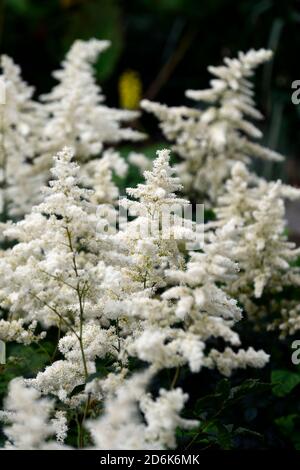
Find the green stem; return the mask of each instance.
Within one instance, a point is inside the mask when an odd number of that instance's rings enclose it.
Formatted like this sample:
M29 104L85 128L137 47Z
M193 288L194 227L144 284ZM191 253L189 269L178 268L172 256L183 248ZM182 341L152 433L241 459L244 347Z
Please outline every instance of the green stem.
M80 448L81 446L82 436L81 438L82 432L81 424L78 417L78 414L76 414L77 433L77 448Z
M90 404L90 394L89 394L86 402L84 412L80 426L81 431L80 434L80 447L83 448L84 446L84 425L89 408Z

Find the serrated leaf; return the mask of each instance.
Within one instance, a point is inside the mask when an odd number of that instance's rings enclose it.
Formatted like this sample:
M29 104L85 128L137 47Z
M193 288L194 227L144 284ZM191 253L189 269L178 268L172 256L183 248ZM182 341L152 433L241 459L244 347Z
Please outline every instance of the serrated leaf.
M235 400L240 399L247 395L249 393L257 393L265 391L270 388L270 384L264 383L256 379L247 379L249 380L245 380L242 384L231 389L230 395L230 399L231 399Z
M276 425L278 426L283 434L288 436L289 435L293 432L295 424L294 422L297 417L297 415L295 414L291 414L289 415L280 417L275 420Z

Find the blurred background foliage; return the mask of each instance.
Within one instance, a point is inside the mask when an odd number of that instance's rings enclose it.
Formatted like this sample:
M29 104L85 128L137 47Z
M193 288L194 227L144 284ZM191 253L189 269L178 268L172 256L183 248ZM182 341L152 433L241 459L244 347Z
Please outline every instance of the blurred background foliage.
M66 51L76 38L86 39L92 37L110 39L113 45L100 59L97 65L97 75L106 95L109 105L135 107L140 97L144 96L174 105L185 103L184 92L187 88L202 88L208 85L209 75L206 69L209 64L219 64L225 55L234 56L238 51L251 48L270 47L275 51L275 59L258 72L256 87L258 103L266 118L263 124L265 135L265 144L280 151L288 157L288 164L280 167L266 165L261 169L266 177L279 177L288 179L292 184L299 185L300 175L298 168L300 141L300 107L291 103L291 83L300 78L297 55L300 50L300 0L290 0L123 0L0 0L0 29L1 51L10 55L21 65L25 79L36 87L38 93L46 92L53 83L51 71L57 68ZM143 117L142 123L155 141L161 139L154 118Z

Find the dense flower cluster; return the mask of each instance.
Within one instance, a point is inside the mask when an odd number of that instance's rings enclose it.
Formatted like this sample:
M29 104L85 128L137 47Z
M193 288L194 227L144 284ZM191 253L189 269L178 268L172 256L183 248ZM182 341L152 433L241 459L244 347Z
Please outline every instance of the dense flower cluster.
M124 176L127 165L118 153L108 147L124 140L137 141L144 138L143 134L123 125L139 116L137 112L109 108L104 104L105 98L94 77L93 64L97 59L99 54L109 47L109 42L92 39L88 41L75 41L62 64L62 69L53 73L54 78L59 82L49 94L41 96L39 101L33 101L34 89L23 82L19 68L9 56L1 55L1 84L4 88L1 92L0 115L0 138L1 142L0 163L0 186L1 190L0 209L5 219L26 214L40 199L40 188L49 177L48 171L52 164L52 156L66 146L71 146L78 160L86 163L86 167L81 168L90 187L98 187L102 183L101 156L105 158L105 167L109 163L110 170Z
M248 80L257 66L271 57L269 50L251 51L210 70L216 77L209 90L187 93L190 98L210 104L207 109L173 108L143 101L143 107L155 113L163 121L162 128L168 139L176 141L174 149L185 161L172 167L170 149L159 150L152 167L142 154L132 154L130 160L144 167L144 182L126 190L118 205L119 190L113 177L126 175L127 164L118 151L110 146L124 140L140 140L144 134L121 125L137 117L136 113L107 108L94 76L92 65L109 43L93 39L75 42L55 77L60 83L38 103L32 100L32 90L21 80L19 70L8 57L1 57L7 101L2 106L2 211L5 216L1 228L2 249L0 255L0 343L39 344L57 331L57 339L46 366L34 376L12 380L0 417L3 422L7 449L70 449L69 430L77 422L77 446L98 449L175 449L178 429L198 432L199 420L185 418L185 406L190 397L178 384L179 373L197 374L204 368L213 369L221 376L229 377L236 369L261 368L270 360L266 351L247 345L246 349L235 326L242 326L246 315L258 325L262 317L268 316L267 329L279 328L283 337L300 329L299 310L296 302L282 296L278 305L276 294L288 287L300 286L300 270L294 265L300 251L285 236L284 199L298 199L300 191L278 182L266 182L250 172L246 166L252 156L280 160L280 156L253 142L261 133L246 118L260 118L252 97L252 85ZM185 209L203 193L213 206L215 219L205 225L185 216ZM265 295L269 299L263 305L259 302ZM167 378L162 385L159 379L164 373Z
M29 212L32 204L38 197L38 192L46 176L39 171L33 163L40 150L40 137L45 120L43 108L32 99L34 90L22 81L20 68L10 58L4 54L1 58L1 86L3 87L0 106L0 141L1 145L0 160L0 211L4 219Z
M253 85L249 80L258 66L271 58L273 52L262 49L258 51L252 50L246 53L240 53L236 59L224 58L224 65L217 67L209 67L208 71L216 77L211 82L211 88L206 90L188 90L185 96L206 105L204 109L184 107L169 107L165 105L144 100L141 104L145 110L155 114L161 122L160 126L164 134L169 141L174 142L173 149L183 160L176 168L180 175L186 192L197 198L205 196L208 201L215 202L222 189L223 182L229 175L230 169L237 160L248 163L252 157L279 161L283 158L275 152L265 148L252 140L263 137L260 130L251 123L249 119L261 119L262 115L255 107L253 96Z
M288 241L285 231L285 214L284 199L296 199L300 197L300 190L284 185L280 181L268 183L264 180L258 179L248 171L244 164L236 163L231 172L231 176L226 182L224 194L219 197L215 211L217 220L213 225L220 227L225 226L230 221L235 226L234 241L234 260L239 264L239 274L236 280L227 284L226 290L232 295L240 300L248 314L257 324L261 323L261 319L267 314L275 315L275 310L284 310L284 316L286 317L288 305L282 296L281 301L282 305L275 305L273 297L280 293L284 293L285 288L292 286L296 287L300 285L300 269L295 264L300 252L293 242ZM288 330L288 320L286 319L281 324L281 320L274 321L282 330ZM265 296L273 299L270 306L266 299L263 307L255 301ZM295 333L297 329L293 320L289 331Z

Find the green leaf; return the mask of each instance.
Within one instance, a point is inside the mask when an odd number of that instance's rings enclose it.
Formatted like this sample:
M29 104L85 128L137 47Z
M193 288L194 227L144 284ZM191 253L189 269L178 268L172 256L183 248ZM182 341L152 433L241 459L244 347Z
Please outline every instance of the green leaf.
M295 449L296 450L300 450L300 433L296 434L298 435L292 437L292 441L294 445Z
M235 435L250 435L258 438L261 439L263 438L262 434L259 433L250 429L242 427L238 427L234 432Z
M300 382L300 373L283 370L274 370L271 375L271 380L273 388L272 389L274 395L281 397L288 395Z
M275 420L276 425L279 427L281 432L286 436L288 436L292 434L294 430L295 424L294 422L298 415L294 414L290 414L290 415L280 417Z
M246 380L240 385L232 388L230 394L230 399L234 401L238 400L244 397L249 393L260 393L265 391L269 389L270 388L270 384L264 383L256 379L249 379L247 380Z
M201 398L197 400L195 407L195 411L196 417L200 415L204 412L215 411L219 409L223 402L222 398L220 394L217 394L213 395L208 395Z
M232 437L227 427L221 423L219 421L217 424L216 422L217 432L217 440L221 448L225 450L229 450L232 446Z
M280 417L275 420L276 425L278 426L282 434L287 438L291 440L296 450L300 450L300 434L298 424L299 426L299 415L295 414L291 414L289 415Z
M217 384L216 391L224 400L228 398L230 394L230 381L227 379L223 379Z
M15 12L19 14L23 14L27 12L30 6L29 5L29 1L27 0L7 0L7 6L12 8Z

